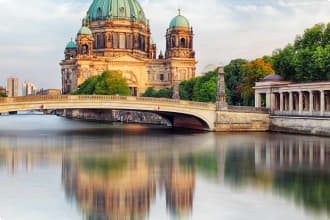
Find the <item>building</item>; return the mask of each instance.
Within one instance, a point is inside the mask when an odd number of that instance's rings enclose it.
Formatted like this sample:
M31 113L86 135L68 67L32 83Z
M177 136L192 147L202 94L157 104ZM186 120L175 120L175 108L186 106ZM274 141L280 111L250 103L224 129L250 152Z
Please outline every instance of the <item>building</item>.
M61 90L59 89L43 89L39 90L36 94L37 96L41 96L56 95L61 95Z
M0 87L0 94L2 94L6 95L6 88Z
M36 86L33 84L27 81L25 81L22 86L22 96L34 96L36 95L38 91Z
M127 81L131 90L131 95L140 95L149 87L153 86L157 89L166 88L171 88L173 84L185 80L195 77L196 64L195 55L193 48L193 30L189 23L188 19L181 15L180 9L178 15L172 19L166 33L166 50L164 55L161 51L157 60L156 55L157 52L156 45L152 39L149 23L141 6L137 0L121 0L117 1L105 0L94 0L89 9L86 16L83 20L82 26L78 32L75 42L71 40L66 46L65 51L65 59L60 63L62 75L62 91L64 95L77 89L79 85L92 76L99 75L106 70L120 70Z
M271 110L272 114L285 115L294 115L317 116L330 116L330 81L324 82L296 83L285 81L280 75L273 74L265 77L261 82L257 82L255 87L255 107L266 107Z
M8 79L8 97L16 97L20 94L18 94L19 84L19 79L15 77L13 77Z

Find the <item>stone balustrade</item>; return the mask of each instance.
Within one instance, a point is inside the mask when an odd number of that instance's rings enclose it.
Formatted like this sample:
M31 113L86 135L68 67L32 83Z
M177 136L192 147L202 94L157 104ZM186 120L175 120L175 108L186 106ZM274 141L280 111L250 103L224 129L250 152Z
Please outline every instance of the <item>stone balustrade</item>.
M140 102L159 103L163 103L182 105L197 107L215 109L215 104L209 103L194 102L190 101L180 100L175 99L157 98L142 97L124 96L119 96L97 95L53 95L51 96L32 96L20 97L0 98L0 106L2 102L3 103L24 103L50 101L71 101L69 102L76 101L78 102L83 101L93 102L112 101L123 101Z

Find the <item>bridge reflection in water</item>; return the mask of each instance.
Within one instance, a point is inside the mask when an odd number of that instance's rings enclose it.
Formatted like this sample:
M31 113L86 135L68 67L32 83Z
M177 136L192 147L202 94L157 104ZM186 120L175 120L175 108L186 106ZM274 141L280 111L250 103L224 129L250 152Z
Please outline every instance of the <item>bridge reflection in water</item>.
M39 163L56 164L61 164L62 170L62 182L66 197L77 205L87 219L144 219L148 217L156 200L161 198L165 202L169 215L179 217L193 215L196 195L197 180L199 176L213 183L232 188L243 189L250 186L256 191L266 193L270 191L279 195L289 201L294 201L297 206L302 207L308 212L318 215L323 214L330 216L330 205L329 201L330 191L330 141L326 138L284 135L278 134L271 135L259 134L238 136L234 134L217 136L204 144L205 148L201 150L199 146L193 145L177 149L169 147L162 149L162 143L151 152L149 146L142 148L137 147L128 140L124 140L126 147L119 149L112 142L108 148L101 146L94 148L86 147L86 141L78 137L70 136L55 149L45 147L35 148L15 148L12 136L7 140L13 146L9 148L0 147L0 166L6 166L11 175L17 174L20 166L25 168L28 173ZM135 138L135 144L141 145L146 137L150 137L148 144L153 142L152 137L147 134ZM0 139L0 146L4 146L4 139ZM176 146L185 146L179 141ZM65 147L70 142L70 148ZM157 197L158 193L164 196Z

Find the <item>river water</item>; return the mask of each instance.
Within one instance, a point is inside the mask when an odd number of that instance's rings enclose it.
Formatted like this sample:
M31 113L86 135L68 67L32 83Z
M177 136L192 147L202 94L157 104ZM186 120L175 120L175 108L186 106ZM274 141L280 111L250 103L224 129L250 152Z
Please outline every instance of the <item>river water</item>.
M32 115L0 116L0 220L75 220L88 219L92 220L115 219L150 219L161 220L165 219L250 220L276 220L280 219L301 220L330 219L330 138L272 133L204 133L138 125L114 125L70 120L54 116Z

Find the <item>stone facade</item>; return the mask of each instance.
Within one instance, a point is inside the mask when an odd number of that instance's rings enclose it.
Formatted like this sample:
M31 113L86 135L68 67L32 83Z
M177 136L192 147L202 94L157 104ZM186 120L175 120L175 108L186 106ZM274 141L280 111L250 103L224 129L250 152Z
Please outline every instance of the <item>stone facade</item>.
M274 131L290 133L309 134L313 135L330 136L330 118L321 118L323 117L317 118L304 117L284 116L271 116L271 130Z
M71 41L67 46L65 50L65 59L60 63L62 75L62 93L67 94L72 92L89 77L99 75L106 70L117 70L121 72L126 79L131 91L131 96L138 96L145 92L148 87L155 87L156 89L169 88L173 86L174 81L180 81L189 79L195 77L196 64L195 55L193 48L193 32L191 27L187 26L170 26L166 32L166 49L165 58L162 54L156 59L157 48L151 37L149 23L131 18L123 17L110 18L98 17L95 19L88 19L89 14L84 20L83 26L78 33L75 42ZM171 21L178 17L187 19L179 15ZM98 4L95 0L92 4ZM119 10L126 10L124 7ZM138 4L135 0L134 4Z
M269 114L261 112L253 111L243 111L221 110L216 112L216 120L215 131L229 132L232 131L269 131L270 127L269 128L270 122Z

